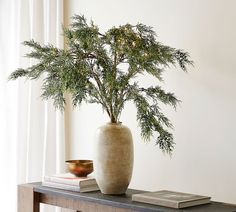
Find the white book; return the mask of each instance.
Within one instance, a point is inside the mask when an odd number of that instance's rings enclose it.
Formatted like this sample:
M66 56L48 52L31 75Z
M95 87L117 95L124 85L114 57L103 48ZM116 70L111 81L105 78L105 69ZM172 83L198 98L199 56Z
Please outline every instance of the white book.
M91 175L90 175L86 177L77 177L70 173L61 173L63 174L58 174L54 175L44 176L44 182L52 182L64 184L69 185L79 186L80 188L85 187L92 185L97 185L95 178Z
M98 185L97 184L93 185L91 185L84 187L80 188L79 186L73 185L69 185L60 183L52 182L48 182L44 181L43 183L42 181L42 186L44 186L52 188L56 188L70 191L79 192L85 192L98 191L99 189Z
M171 191L166 190L162 190L162 191L153 192L149 192L137 194L132 195L132 200L134 201L152 204L162 206L174 208L184 208L188 207L193 206L210 203L210 197L197 195L193 194L184 193Z

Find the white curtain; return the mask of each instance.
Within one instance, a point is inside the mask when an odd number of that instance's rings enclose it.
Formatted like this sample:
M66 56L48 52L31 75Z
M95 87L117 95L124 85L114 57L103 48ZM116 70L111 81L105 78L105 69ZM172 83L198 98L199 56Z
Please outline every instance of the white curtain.
M8 82L7 78L12 71L19 67L26 67L35 62L27 58L21 57L30 50L25 48L20 44L25 40L34 39L41 43L51 43L63 49L63 40L61 28L63 21L63 0L0 0L0 105L0 188L0 196L1 202L0 207L0 211L12 212L16 211L16 192L17 184L30 182L41 181L45 174L51 174L63 172L64 168L65 153L64 134L64 121L63 114L55 110L51 102L42 101L40 97L41 92L40 87L43 80L29 82L22 79L12 82ZM47 211L53 211L52 209Z

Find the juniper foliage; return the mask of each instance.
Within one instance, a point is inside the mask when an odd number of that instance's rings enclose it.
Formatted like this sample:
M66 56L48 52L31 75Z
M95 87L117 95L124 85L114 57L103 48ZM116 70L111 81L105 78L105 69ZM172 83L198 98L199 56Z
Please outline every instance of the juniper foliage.
M133 101L137 109L137 120L141 129L141 134L144 139L149 141L152 136L156 136L156 143L163 152L171 153L174 147L173 136L167 129L173 127L168 118L160 111L159 102L176 107L179 101L173 93L167 93L159 86L145 88L140 86L138 82L135 78L138 75L147 73L157 78L157 82L162 80L162 73L171 65L178 65L182 70L187 71L186 66L192 63L187 52L164 45L158 41L155 33L152 28L140 23L136 25L127 24L118 27L114 27L102 34L97 26L92 22L89 25L84 16L75 15L72 23L69 28L64 28L64 35L67 47L66 49L59 49L50 44L46 45L42 45L33 40L22 43L33 50L25 56L35 59L39 62L25 69L20 68L13 72L8 78L14 80L20 77L25 77L30 80L36 80L46 72L42 87L42 97L45 99L53 99L55 107L63 110L65 105L64 93L67 92L71 93L74 107L78 106L83 102L100 104L109 116L112 123L118 123L124 106L127 101ZM126 64L125 68L120 68L122 64Z

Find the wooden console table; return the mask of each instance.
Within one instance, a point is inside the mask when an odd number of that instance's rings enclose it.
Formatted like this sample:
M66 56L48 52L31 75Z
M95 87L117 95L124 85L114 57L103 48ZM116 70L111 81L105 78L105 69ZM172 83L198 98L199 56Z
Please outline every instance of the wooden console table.
M41 186L41 183L31 183L31 184L18 185L18 212L39 212L39 204L42 203L53 205L74 210L80 212L144 212L186 212L190 211L191 212L236 212L236 205L231 205L217 202L213 202L209 204L182 209L174 209L146 204L134 202L131 201L131 195L136 193L140 193L144 191L142 191L129 189L125 195L119 196L104 195L97 191L96 192L82 193L73 192L50 188L45 187Z

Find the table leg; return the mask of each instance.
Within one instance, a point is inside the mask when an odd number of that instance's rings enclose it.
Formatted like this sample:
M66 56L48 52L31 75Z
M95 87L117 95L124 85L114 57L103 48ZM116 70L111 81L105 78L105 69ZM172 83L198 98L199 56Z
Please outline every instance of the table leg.
M39 195L33 191L33 185L29 184L24 184L22 185L18 185L18 199L17 212L39 212Z

